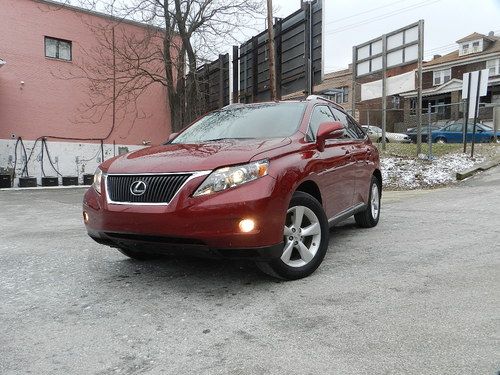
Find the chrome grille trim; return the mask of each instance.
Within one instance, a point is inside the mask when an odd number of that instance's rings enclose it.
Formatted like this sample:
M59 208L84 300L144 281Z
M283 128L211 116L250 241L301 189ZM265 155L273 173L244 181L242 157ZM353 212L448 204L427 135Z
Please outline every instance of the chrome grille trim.
M188 182L195 178L202 176L206 176L213 171L209 170L207 171L184 172L162 173L145 173L123 174L104 174L104 186L106 194L106 199L108 204L125 205L137 205L164 206L169 204L177 195L184 187ZM167 176L178 176L181 175L190 175L177 189L168 202L141 202L119 201L115 201L111 199L109 192L109 188L108 177L118 176L133 177L139 179L143 176L146 177L151 177L158 176L156 177ZM157 194L163 194L160 190L159 192L154 192ZM164 191L168 188L164 186ZM129 189L128 185L125 189Z

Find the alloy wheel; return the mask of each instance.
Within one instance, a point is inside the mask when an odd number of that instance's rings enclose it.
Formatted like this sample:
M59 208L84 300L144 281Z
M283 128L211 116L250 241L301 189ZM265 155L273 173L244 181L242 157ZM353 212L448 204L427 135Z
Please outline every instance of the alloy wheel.
M319 219L313 211L307 207L303 206L293 206L287 212L284 230L284 240L285 244L281 260L287 265L293 267L301 267L309 263L315 256L320 246L321 240L321 228Z

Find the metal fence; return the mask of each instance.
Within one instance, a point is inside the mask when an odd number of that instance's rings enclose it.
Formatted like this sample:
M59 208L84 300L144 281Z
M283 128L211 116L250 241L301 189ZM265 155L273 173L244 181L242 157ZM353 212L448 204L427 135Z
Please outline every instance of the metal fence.
M284 19L277 19L275 24L276 74L278 98L299 91L307 91L307 87L312 86L310 80L315 84L319 84L322 79L322 24L323 12L321 0L316 0L311 3L304 2L302 8ZM239 49L235 49L238 59L234 58L233 63L239 60L239 79L234 79L235 86L232 90L239 93L237 100L244 103L264 101L270 99L269 84L268 43L268 34L266 29L241 45Z

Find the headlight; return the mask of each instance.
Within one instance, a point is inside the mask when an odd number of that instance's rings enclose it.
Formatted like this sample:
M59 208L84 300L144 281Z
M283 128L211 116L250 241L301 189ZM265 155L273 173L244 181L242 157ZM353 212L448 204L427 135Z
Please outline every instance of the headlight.
M193 195L196 196L207 195L241 185L248 182L255 180L268 174L269 161L265 160L237 166L220 168L211 173L195 192Z
M101 169L99 168L97 168L94 174L94 178L92 186L100 195L101 192L101 182L103 173Z

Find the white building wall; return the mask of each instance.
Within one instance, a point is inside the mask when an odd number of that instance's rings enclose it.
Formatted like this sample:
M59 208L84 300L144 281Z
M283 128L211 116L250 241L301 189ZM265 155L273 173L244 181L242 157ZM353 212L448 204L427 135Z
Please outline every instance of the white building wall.
M47 144L51 159L55 167L62 176L78 176L80 184L83 183L83 174L93 174L96 168L102 161L101 145L92 143L59 142L47 140ZM14 187L18 187L18 178L21 177L26 160L22 146L18 142L17 151L17 164L14 166L16 152L15 151L16 139L8 140L0 139L0 168L6 168L11 169L15 167L15 172L16 178L14 182ZM41 141L36 142L23 140L29 160L27 166L30 177L36 177L39 185L41 185L42 171L42 145ZM120 147L130 151L134 151L142 148L145 146L118 145L107 144L103 144L105 160L119 154ZM43 162L43 168L46 176L58 176L56 172L50 164L46 151L44 149ZM61 177L59 176L59 184L62 185Z

